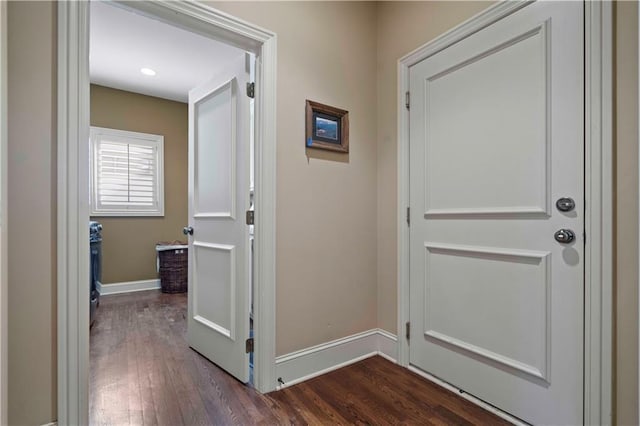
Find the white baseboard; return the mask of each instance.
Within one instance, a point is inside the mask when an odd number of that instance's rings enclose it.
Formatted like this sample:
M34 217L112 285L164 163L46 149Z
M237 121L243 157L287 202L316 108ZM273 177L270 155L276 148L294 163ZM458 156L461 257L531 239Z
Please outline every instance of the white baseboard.
M366 331L281 356L276 358L276 378L280 379L285 383L279 383L278 390L324 374L375 355L380 355L396 363L396 337L380 328Z
M145 280L107 284L97 283L97 289L101 296L115 294L134 292L142 291L159 289L161 288L159 279L153 279L149 280Z
M57 426L57 422L53 422L49 423L48 423L41 426Z
M378 329L378 354L383 357L392 362L397 363L397 336L385 330Z

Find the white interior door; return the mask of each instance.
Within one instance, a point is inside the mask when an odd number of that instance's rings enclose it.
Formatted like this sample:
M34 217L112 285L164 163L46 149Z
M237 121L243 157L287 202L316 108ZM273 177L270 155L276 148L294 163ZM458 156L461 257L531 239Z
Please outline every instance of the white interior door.
M189 217L192 234L189 245L188 342L191 347L243 382L249 380L249 356L244 348L249 334L249 265L250 259L249 234L244 212L249 209L249 163L250 113L246 85L249 74L245 64L245 57L241 56L229 64L213 79L189 92Z
M539 424L582 424L583 415L583 266L584 249L583 140L583 2L535 2L410 68L410 195L411 203L410 254L410 364L435 376L527 422ZM553 236L560 228L573 230L576 238L570 243L559 243ZM575 208L568 212L560 211L555 202L563 196L575 199Z

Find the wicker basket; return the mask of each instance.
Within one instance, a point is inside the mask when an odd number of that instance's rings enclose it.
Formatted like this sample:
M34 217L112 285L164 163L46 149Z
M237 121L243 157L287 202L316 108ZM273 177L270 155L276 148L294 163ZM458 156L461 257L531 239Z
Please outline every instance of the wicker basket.
M188 291L188 245L167 244L159 243L156 248L158 259L158 267L161 284L161 291L165 293L183 293Z

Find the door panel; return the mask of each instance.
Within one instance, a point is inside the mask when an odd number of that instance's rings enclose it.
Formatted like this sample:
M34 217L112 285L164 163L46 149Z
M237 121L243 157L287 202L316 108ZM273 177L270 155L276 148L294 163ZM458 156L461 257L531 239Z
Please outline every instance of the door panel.
M235 267L235 246L230 246L199 243L193 243L194 255L194 282L208 284L194 286L193 293L193 316L194 320L235 341L235 294L236 290Z
M547 90L547 72L546 23L516 34L514 38L469 58L465 56L449 58L446 63L432 65L424 82L426 107L425 119L428 125L426 137L425 166L428 171L426 177L426 214L449 213L530 212L547 212L547 134L546 130ZM502 153L499 158L494 157L497 152Z
M426 248L425 311L424 325L425 335L432 340L451 345L499 364L543 379L547 379L548 317L549 253L519 250L476 247L456 245L428 244ZM494 295L500 295L500 302L495 304ZM454 311L464 315L450 315Z
M245 351L245 341L249 336L249 269L250 253L248 228L244 220L244 211L249 209L249 164L250 110L249 99L244 92L248 79L245 58L244 54L229 64L215 78L189 92L189 220L194 232L189 243L189 296L188 341L191 347L243 382L249 380L249 356Z
M410 251L410 364L526 421L547 424L578 424L582 422L583 352L583 251L583 5L579 2L537 2L527 6L410 68L411 109L410 114L410 188L411 210ZM568 245L555 241L554 232L564 227L575 231L576 239ZM556 199L569 196L577 202L575 210L564 213L555 208Z
M235 183L236 134L234 130L236 118L236 107L235 102L237 95L235 91L237 83L233 78L194 104L194 113L196 134L195 155L195 201L194 212L197 217L234 217L236 188Z

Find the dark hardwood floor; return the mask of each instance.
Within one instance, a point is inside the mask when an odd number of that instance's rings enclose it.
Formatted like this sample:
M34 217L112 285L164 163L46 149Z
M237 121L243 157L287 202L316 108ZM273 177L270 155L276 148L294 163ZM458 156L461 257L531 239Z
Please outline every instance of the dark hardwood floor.
M264 395L242 384L189 348L186 342L186 294L162 294L158 290L102 297L95 325L91 328L90 373L90 424L95 425L200 425L361 424L376 425L399 424L432 425L502 425L507 423L463 399L380 357L374 357L283 390Z

